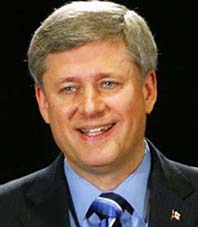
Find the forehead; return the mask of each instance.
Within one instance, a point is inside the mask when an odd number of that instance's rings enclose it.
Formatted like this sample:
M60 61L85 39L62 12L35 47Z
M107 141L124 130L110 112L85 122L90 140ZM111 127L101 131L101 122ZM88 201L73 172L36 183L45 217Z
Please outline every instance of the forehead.
M62 52L49 54L46 59L46 71L43 78L46 83L46 79L51 82L59 83L63 81L75 81L80 80L87 81L100 79L102 77L113 77L119 78L123 77L126 79L131 76L132 73L138 73L136 65L132 63L129 57L127 47L123 41L112 42L108 40L109 41L96 41L90 42L82 46L70 49Z
M104 64L113 64L116 62L121 64L124 62L131 62L131 59L129 57L128 50L124 42L119 40L114 41L110 40L105 40L103 41L100 40L96 41L92 41L78 47L77 47L67 50L60 52L52 53L48 54L48 55L45 60L45 66L46 64L48 70L50 70L51 66L55 67L56 66L67 65L67 66L71 65L75 65L75 67L80 66L86 66L87 64L91 64L91 63L95 65L103 63Z

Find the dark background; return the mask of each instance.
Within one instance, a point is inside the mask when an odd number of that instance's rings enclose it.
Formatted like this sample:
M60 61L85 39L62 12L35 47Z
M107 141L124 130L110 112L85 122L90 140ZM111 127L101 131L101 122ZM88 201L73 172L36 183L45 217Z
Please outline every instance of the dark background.
M197 48L195 47L196 19L189 2L182 5L181 1L158 1L133 0L129 1L115 1L137 10L148 22L155 37L159 50L158 80L159 94L157 103L153 112L148 118L147 137L151 139L159 149L171 159L190 165L198 166L198 140L197 136L198 124L197 120L198 112L197 67ZM62 5L65 1L51 0L43 0L41 1L18 1L15 5L9 3L0 9L6 14L1 20L1 33L0 37L1 59L0 120L1 129L0 140L0 183L2 183L20 177L37 170L49 164L58 154L49 129L42 120L38 110L34 94L33 82L28 72L26 60L26 54L29 42L34 31L40 24L40 22L56 8Z

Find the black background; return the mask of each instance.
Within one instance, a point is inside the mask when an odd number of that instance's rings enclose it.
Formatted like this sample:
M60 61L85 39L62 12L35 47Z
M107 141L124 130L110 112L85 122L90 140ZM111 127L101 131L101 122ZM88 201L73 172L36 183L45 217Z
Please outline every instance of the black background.
M158 101L152 114L148 116L147 137L152 140L159 149L171 159L190 165L198 166L198 141L197 137L198 123L197 117L198 113L197 68L197 49L195 46L195 35L197 27L195 15L189 2L182 5L181 1L158 1L133 0L129 1L114 1L119 3L124 4L130 8L135 8L148 22L154 35L159 48L158 81ZM52 138L49 128L43 121L39 113L34 95L33 81L30 77L27 67L26 58L26 54L29 42L34 31L40 24L40 22L56 8L62 5L65 1L51 0L43 0L41 1L17 1L18 4L8 3L0 9L5 12L5 16L1 16L1 36L0 34L1 62L0 117L1 132L0 137L0 183L5 182L20 177L37 170L47 165L54 159L58 152Z

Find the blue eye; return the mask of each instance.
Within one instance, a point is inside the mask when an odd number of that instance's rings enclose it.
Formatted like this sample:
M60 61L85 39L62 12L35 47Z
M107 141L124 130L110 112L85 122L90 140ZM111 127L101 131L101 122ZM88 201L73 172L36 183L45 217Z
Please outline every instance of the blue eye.
M67 94L70 94L76 92L76 88L72 86L69 86L64 88L64 92Z
M102 83L102 86L106 88L113 88L118 84L116 82L110 81L106 81Z

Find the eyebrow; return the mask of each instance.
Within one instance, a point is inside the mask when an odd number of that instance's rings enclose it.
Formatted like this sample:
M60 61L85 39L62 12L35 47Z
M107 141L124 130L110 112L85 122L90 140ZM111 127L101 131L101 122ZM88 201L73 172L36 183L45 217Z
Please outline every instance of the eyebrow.
M119 75L112 72L108 73L98 73L93 76L97 79L102 79L112 77L116 77L114 76L118 77L122 77L123 76L119 74ZM60 78L60 81L59 79L58 84L60 84L70 82L77 82L79 81L79 77L78 76L74 76L70 75L70 76ZM81 77L80 79L82 79Z
M62 84L60 83L71 82L75 81L78 79L74 76L68 76L70 77L65 77L60 79L58 82L58 83Z

